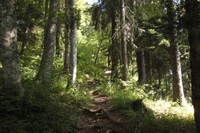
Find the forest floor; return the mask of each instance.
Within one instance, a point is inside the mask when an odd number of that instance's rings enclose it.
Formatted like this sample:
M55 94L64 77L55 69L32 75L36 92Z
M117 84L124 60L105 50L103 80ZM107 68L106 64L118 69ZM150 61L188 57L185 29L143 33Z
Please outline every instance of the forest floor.
M90 105L87 107L80 109L79 112L77 127L77 133L121 133L125 132L126 125L128 122L126 118L117 110L112 107L109 103L111 102L110 98L99 93L98 91L90 90L89 93L92 99L91 105Z

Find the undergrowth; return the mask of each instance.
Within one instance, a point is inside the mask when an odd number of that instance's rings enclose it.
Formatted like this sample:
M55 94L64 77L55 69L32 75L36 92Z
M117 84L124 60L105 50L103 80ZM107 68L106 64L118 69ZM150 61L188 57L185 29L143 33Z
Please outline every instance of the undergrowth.
M155 100L152 94L148 94L144 87L137 85L135 81L129 82L124 83L120 81L116 83L105 83L98 88L97 90L111 98L111 106L117 109L126 116L129 121L129 124L127 124L126 131L128 133L195 133L194 123L193 112L193 108L191 104L186 107L182 107L175 103L171 101L163 99L159 99ZM140 103L135 103L139 101L143 101Z
M0 99L1 103L0 108L0 133L10 133L14 132L17 133L25 133L29 132L40 133L44 132L47 133L67 133L74 132L77 120L77 112L79 106L83 106L88 99L87 94L82 91L71 89L67 90L63 89L58 89L60 88L54 89L55 88L47 89L40 85L34 85L30 83L23 84L26 89L25 95L22 99L18 99L1 95Z
M27 56L22 58L22 63L23 85L25 92L24 97L20 98L12 97L9 95L0 94L0 133L72 133L76 131L77 116L78 108L86 104L90 99L88 95L84 90L76 88L77 89L66 89L67 81L67 76L63 72L60 64L56 65L53 71L53 77L50 82L52 83L48 88L38 83L34 80L39 64L39 58L36 57L32 58ZM1 84L0 89L1 91Z

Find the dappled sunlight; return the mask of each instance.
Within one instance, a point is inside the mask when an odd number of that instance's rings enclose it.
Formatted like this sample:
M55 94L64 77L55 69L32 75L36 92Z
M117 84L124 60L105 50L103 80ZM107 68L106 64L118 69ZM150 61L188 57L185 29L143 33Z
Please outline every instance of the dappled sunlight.
M198 111L200 106L199 99L200 92L199 81L200 52L198 34L200 30L199 25L195 23L200 16L198 15L199 2L164 0L139 1L134 0L130 1L124 0L119 1L115 0L36 0L9 0L5 1L1 0L0 5L1 16L0 37L0 77L0 133L16 132L17 133L33 132L64 133L118 133L192 133L199 130L200 115ZM24 89L24 94L22 98L10 92L21 92ZM195 105L193 109L192 101Z
M161 118L162 117L168 117L184 119L189 119L193 120L194 119L193 116L194 111L192 106L190 105L183 107L180 106L176 103L171 102L163 100L154 101L146 100L145 101L146 105L152 110L153 110L155 117Z
M144 132L153 133L159 133L163 132L170 133L172 132L177 133L183 133L194 132L194 125L193 106L190 104L187 106L182 107L177 103L166 100L152 100L152 96L148 94L145 93L144 88L133 83L129 85L122 89L120 85L116 83L114 84L106 83L98 87L98 91L108 96L110 96L111 100L110 105L111 103L112 107L122 112L124 116L126 116L129 122L127 125L127 133L131 132L146 133Z
M17 33L17 32L16 28L14 28L11 30L6 32L5 35L4 40L5 42L4 43L5 45L3 46L10 49L10 46L14 44L12 43L16 43L17 39L16 37Z

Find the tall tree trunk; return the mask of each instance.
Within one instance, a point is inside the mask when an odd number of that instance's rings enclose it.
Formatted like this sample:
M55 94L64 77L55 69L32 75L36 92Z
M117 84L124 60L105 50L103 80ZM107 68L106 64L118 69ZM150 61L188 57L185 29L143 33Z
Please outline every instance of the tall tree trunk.
M17 96L22 96L24 95L24 91L21 83L22 79L20 70L20 66L18 54L17 45L17 34L16 19L15 10L16 0L5 1L1 0L0 3L0 50L1 58L3 69L3 90L10 95Z
M61 51L60 50L60 32L61 28L59 22L57 26L56 39L56 53L57 57L58 57L62 56L60 54Z
M44 38L44 47L43 52L42 59L38 73L36 77L36 79L40 81L42 83L47 84L51 81L48 80L50 79L52 74L52 70L54 58L54 47L56 43L56 32L57 28L56 23L57 25L57 20L55 14L58 8L58 0L51 0L50 3L50 7L48 20L46 30L45 30L46 32Z
M171 44L171 55L172 65L173 81L173 101L178 102L182 105L187 105L186 99L185 99L183 87L182 76L181 65L179 52L178 47L176 42L175 44Z
M77 65L77 28L76 17L76 13L75 0L70 0L70 10L71 8L70 13L70 38L71 36L70 41L70 74L69 85L66 87L70 86L74 88L75 86L76 88L76 81Z
M122 30L121 35L121 42L122 58L122 66L121 70L122 68L121 72L122 76L122 80L126 81L127 79L128 81L128 59L127 55L128 57L127 50L127 46L126 37L126 33L125 24L126 26L125 19L125 5L124 0L121 0L121 32Z
M169 36L170 43L171 57L172 70L173 78L173 101L177 102L181 105L187 105L187 103L184 94L182 78L181 65L179 53L178 45L176 41L175 42L176 33L176 29L177 31L175 24L176 16L175 18L175 13L173 9L173 0L168 0L166 4L167 4L167 8L168 10L167 14L168 14Z
M146 74L145 59L144 50L142 49L143 50L138 50L136 53L136 55L137 59L136 57L137 62L138 74L138 80L139 84L143 85L144 84L146 83L146 76L147 78Z
M59 58L60 56L60 37L61 27L61 23L59 18L57 21L57 25L56 38L56 54ZM60 0L58 0L58 11L60 11Z
M148 51L147 51L145 56L146 70L146 82L149 82L147 83L152 84L153 69L152 66L153 68L152 59L152 51L150 50Z
M66 15L65 26L65 42L64 57L64 70L67 74L68 73L70 72L69 65L70 61L68 60L70 60L69 56L70 52L70 45L69 32L70 34L69 29L69 4L68 0L65 0L65 15L66 13L65 17Z
M192 100L194 108L194 113L196 128L197 133L200 133L200 20L200 12L199 14L200 8L200 2L196 0L186 0L186 8L188 24L188 36L190 47L190 52L191 70L192 88Z
M112 46L111 51L111 59L112 67L111 71L112 71L111 75L111 79L116 80L118 77L118 69L117 71L118 63L118 54L117 43L115 38L114 35L116 32L116 23L117 25L116 20L116 14L114 8L113 9L111 12L112 30L112 42L111 46L112 44L111 48Z
M151 85L152 85L153 71L153 66L152 59L153 61L152 56L152 50L148 49L150 50L146 51L145 57L146 69L146 81ZM149 46L153 45L152 44L151 37L149 37Z

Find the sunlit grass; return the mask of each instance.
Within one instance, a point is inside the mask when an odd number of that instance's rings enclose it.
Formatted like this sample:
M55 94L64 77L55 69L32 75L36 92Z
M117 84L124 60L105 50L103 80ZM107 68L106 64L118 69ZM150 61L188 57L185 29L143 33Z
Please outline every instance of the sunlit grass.
M133 82L131 83L106 83L99 87L98 90L104 94L105 94L111 98L111 106L112 106L117 109L125 115L130 122L127 125L127 133L191 133L195 132L194 123L194 119L193 115L194 111L192 106L189 102L188 106L184 107L179 106L178 103L173 102L167 99L160 100L152 100L152 95L145 93L145 87L138 86L138 85ZM142 105L140 110L136 111L131 107L133 102L138 99L142 99Z
M189 119L193 120L195 118L193 117L194 111L192 105L189 104L188 106L184 107L179 106L178 104L173 102L162 100L153 101L149 100L144 100L144 102L154 113L155 117L159 118L166 117L172 118L175 117L179 119Z

